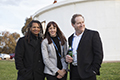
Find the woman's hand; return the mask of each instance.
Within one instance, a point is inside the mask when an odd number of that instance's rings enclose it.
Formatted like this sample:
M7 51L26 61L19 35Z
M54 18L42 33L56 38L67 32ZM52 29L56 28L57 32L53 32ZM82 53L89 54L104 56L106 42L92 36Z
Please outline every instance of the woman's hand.
M59 79L63 78L62 77L62 76L58 74L57 77Z
M62 70L58 70L59 75L62 77L65 77L63 76L67 73L66 72L63 68Z

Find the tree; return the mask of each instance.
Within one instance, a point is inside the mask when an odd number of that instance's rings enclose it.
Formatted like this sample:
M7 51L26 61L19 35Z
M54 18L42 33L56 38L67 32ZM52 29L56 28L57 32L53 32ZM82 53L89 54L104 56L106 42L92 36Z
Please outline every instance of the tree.
M3 49L0 49L2 53L8 53L6 54L13 53L15 52L15 48L17 40L20 36L21 35L15 32L16 33L9 33L8 31L4 31L3 33L2 31L2 36L0 38L0 46L3 46L1 48Z
M2 47L0 47L0 53L2 53Z
M32 17L28 18L26 18L26 20L25 24L22 29L23 30L21 30L23 35L25 35L26 30L27 32L27 27L30 22L32 21Z
M1 36L0 37L0 53L2 53L2 45L1 44L2 36ZM0 36L1 34L0 32Z

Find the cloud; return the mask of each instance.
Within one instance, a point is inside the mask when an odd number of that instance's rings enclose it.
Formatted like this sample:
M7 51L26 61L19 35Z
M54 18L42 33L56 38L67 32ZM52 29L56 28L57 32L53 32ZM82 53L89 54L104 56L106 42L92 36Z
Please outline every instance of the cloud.
M21 3L20 2L24 1L22 0L0 0L0 5L6 5L4 6L8 5L12 5L17 6Z
M22 36L21 30L24 25L25 21L26 18L29 17L35 13L36 11L45 6L45 4L43 4L39 5L39 3L35 5L34 1L33 4L34 5L31 5L32 3L33 2L29 2L29 3L25 1L20 0L22 1L19 3L16 2L14 3L11 2L10 4L9 1L5 1L5 0L4 1L2 0L3 1L0 0L0 30L3 31L8 31L13 33L14 32L20 32L18 33ZM16 5L12 5L16 3L17 3ZM10 1L14 1L15 0L10 0ZM3 3L5 4L2 4Z
M24 25L25 21L26 18L32 16L35 12L44 7L49 5L53 4L53 1L55 0L0 0L0 31L4 31L15 32L20 32L18 33L22 35L21 30ZM60 2L60 0L58 1ZM61 0L62 1L64 0Z
M6 27L6 25L5 26L4 25L0 25L0 32L2 32L2 31L7 31L11 33L13 33L16 32L19 33L21 36L23 36L23 34L22 35L21 28L15 28L14 25L9 25L10 26L13 26L9 28L5 28ZM7 24L8 25L8 24Z

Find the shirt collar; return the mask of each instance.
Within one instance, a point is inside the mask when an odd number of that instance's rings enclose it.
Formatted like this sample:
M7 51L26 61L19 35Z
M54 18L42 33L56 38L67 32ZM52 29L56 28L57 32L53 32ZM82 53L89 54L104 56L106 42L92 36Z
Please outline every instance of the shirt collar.
M77 32L74 32L74 35L72 36L76 37L81 37L82 36L84 32L83 32L78 36L75 34Z

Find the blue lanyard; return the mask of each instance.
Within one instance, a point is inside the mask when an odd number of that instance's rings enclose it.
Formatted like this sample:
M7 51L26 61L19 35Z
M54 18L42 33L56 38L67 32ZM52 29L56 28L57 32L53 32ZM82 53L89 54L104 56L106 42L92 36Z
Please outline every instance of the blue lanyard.
M58 54L61 58L61 56L60 52L59 52L57 47L55 43L51 37L51 39L55 47L58 52ZM59 40L59 37L58 38Z

